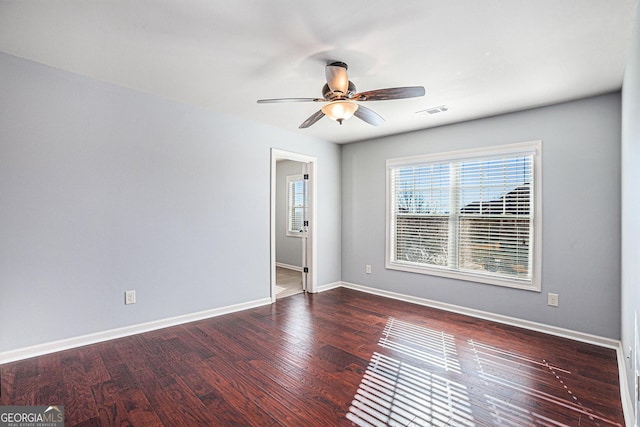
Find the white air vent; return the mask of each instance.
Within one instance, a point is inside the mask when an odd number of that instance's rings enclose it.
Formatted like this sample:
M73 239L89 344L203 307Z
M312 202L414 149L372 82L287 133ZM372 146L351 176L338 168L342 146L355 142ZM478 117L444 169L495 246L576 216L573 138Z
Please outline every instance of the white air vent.
M432 107L424 110L418 111L415 114L420 116L427 117L430 115L438 114L439 113L448 111L448 107L445 105L440 105L442 106Z

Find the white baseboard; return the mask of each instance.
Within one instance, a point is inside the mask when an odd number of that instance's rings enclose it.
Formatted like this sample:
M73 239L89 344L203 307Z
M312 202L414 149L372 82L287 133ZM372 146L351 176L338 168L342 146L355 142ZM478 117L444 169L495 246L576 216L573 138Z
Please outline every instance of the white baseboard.
M621 398L625 420L625 426L636 426L635 421L635 411L633 402L633 398L629 392L629 384L627 380L627 370L626 359L624 355L624 351L621 340L619 343L617 350L617 355L619 375L619 382L621 393Z
M329 284L321 285L316 287L316 292L322 292L344 286L342 282L335 282Z
M457 313L526 329L575 340L600 346L617 350L619 341L607 338L575 331L539 323L511 317L436 301L427 299L364 286L342 281L342 286L347 288L390 298Z
M296 271L302 272L303 270L303 268L299 266L296 266L278 262L275 263L276 267L279 267Z
M184 315L139 324L90 334L36 345L24 348L2 352L0 354L0 364L12 362L64 350L142 333L213 317L240 311L265 305L271 304L271 297L262 299Z

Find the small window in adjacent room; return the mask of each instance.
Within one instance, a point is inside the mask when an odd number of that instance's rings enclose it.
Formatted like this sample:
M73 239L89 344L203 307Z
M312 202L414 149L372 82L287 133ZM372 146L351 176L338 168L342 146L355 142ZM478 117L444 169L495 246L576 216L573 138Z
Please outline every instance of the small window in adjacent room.
M387 221L386 264L387 268L531 290L540 291L541 232L540 175L541 141L397 159L387 160Z
M303 230L303 223L307 207L307 195L303 175L292 175L286 177L287 189L287 236L293 236L300 237Z

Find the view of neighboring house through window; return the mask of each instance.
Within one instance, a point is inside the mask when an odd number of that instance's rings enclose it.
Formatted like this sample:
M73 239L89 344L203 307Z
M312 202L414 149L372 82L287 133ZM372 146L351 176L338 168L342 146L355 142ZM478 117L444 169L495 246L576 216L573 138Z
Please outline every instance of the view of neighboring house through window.
M392 160L387 161L388 195L387 268L402 270L535 290L540 290L538 249L540 237L538 169L540 142L473 150Z
M286 177L287 187L287 235L296 236L300 236L303 229L303 223L307 206L307 195L305 189L305 183L302 175L294 175Z

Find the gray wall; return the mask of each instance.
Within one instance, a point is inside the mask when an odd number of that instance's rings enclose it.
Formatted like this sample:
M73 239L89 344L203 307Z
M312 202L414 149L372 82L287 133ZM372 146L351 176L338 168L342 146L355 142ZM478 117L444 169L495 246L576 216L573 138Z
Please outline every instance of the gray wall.
M638 327L636 318L640 317L640 6L636 11L635 24L629 48L622 93L622 279L622 341L625 354L629 348L634 349L627 371L630 396L634 396L635 370L640 363L640 340L635 331ZM637 401L633 399L636 406Z
M620 337L620 96L616 94L360 143L339 146L226 115L169 101L0 54L0 323L0 352L267 297L269 293L269 235L270 147L318 157L318 285L346 281L613 338ZM543 293L536 293L384 269L384 162L388 158L533 140L543 139ZM633 317L639 305L637 247L640 230L637 222L639 141L638 118L638 57L636 48L626 74L624 91L625 209L624 274L623 339L632 345ZM123 291L135 288L139 303L124 307ZM560 307L546 306L546 292L560 293ZM373 274L364 275L364 264L373 264Z
M287 236L286 232L287 228L287 191L286 178L290 175L298 175L302 173L302 169L303 163L288 160L277 162L276 185L276 262L298 267L302 267L302 239L298 237Z
M308 154L318 158L318 285L340 281L340 146L107 84L0 53L0 282L0 352L268 297L270 293L270 147ZM136 289L138 304L125 307L123 292Z
M553 106L342 146L343 195L342 249L343 253L342 280L353 283L457 305L616 339L620 338L620 94L611 94ZM543 229L542 252L542 293L514 289L425 275L385 270L385 159L543 139L542 212ZM547 292L559 293L559 308L547 306ZM365 264L372 264L372 274L365 274Z

